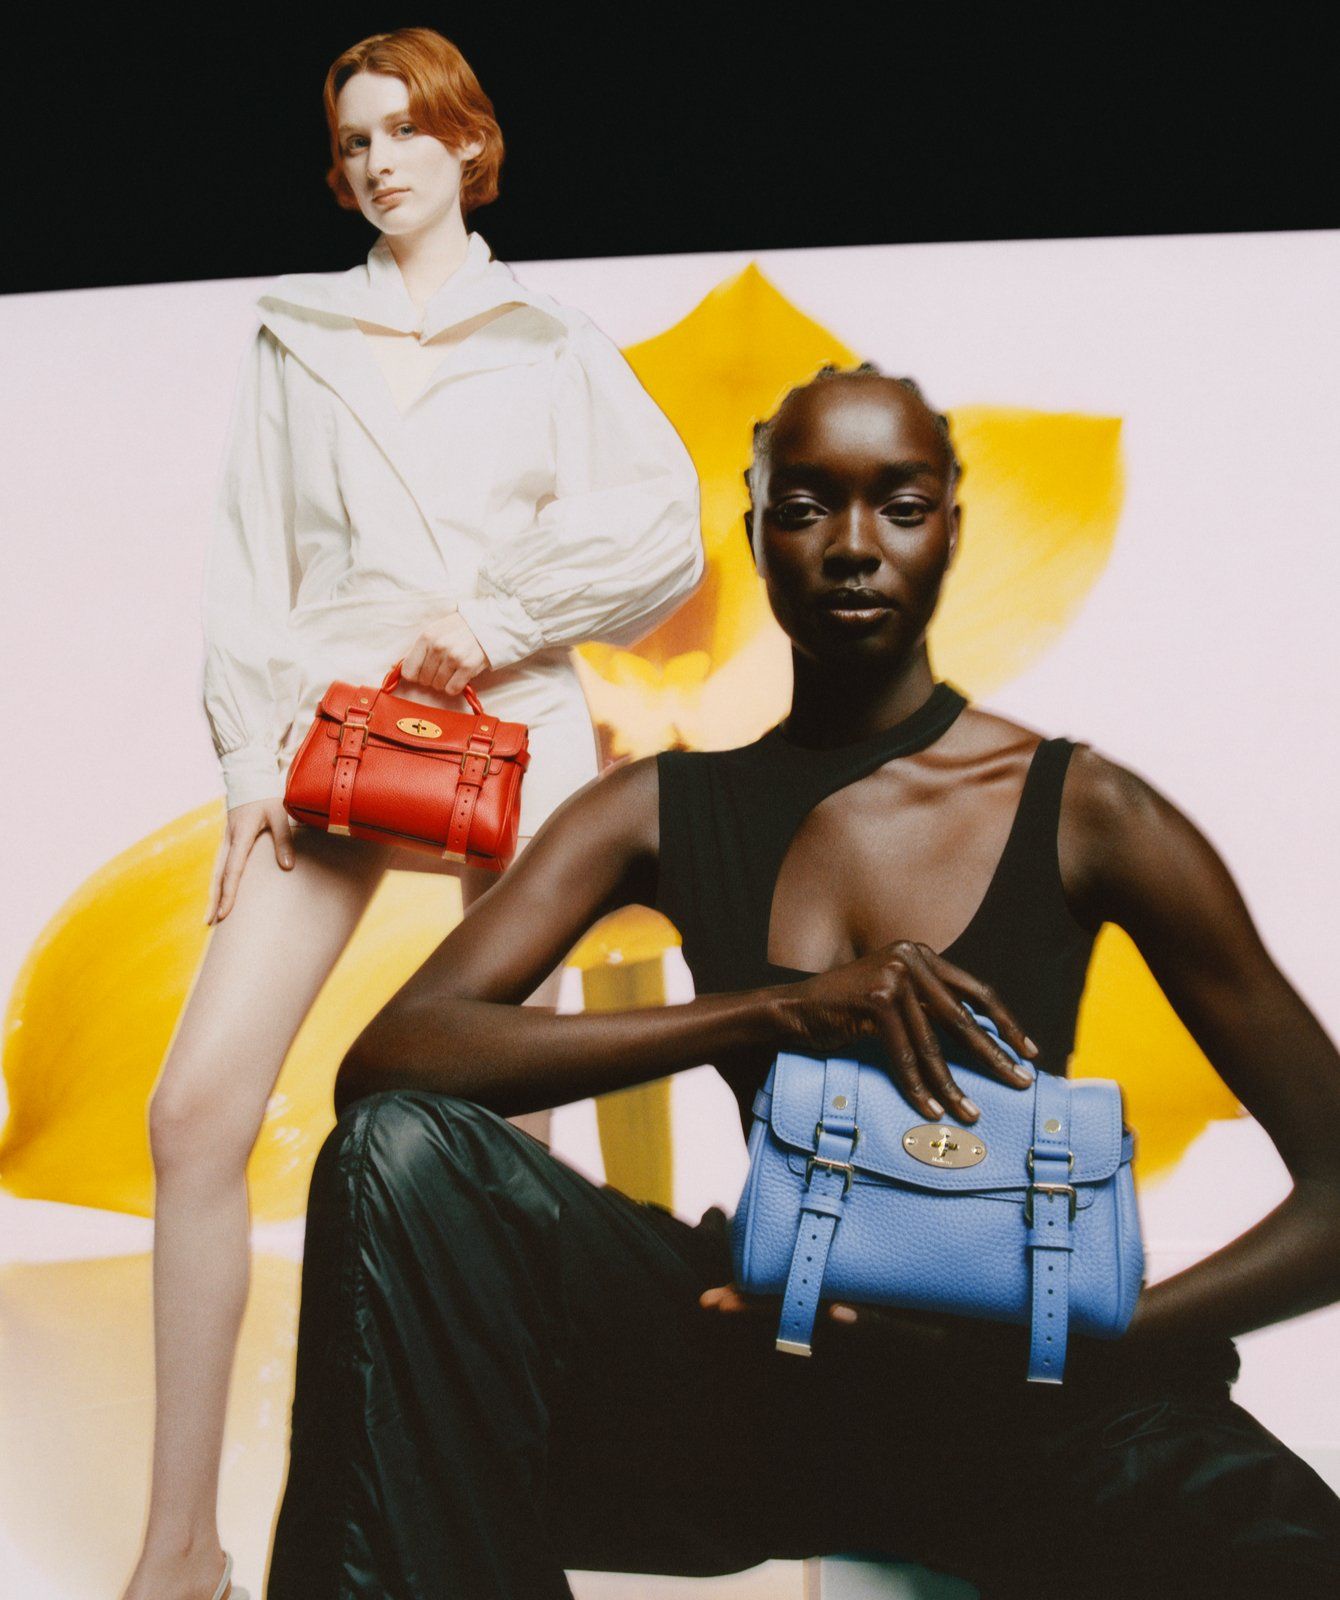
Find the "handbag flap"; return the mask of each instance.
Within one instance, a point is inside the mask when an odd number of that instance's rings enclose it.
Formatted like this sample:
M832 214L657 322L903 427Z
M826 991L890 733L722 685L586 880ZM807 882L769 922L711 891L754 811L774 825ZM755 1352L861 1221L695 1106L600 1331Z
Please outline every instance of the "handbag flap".
M859 1136L850 1162L858 1171L937 1191L1027 1190L1030 1180L1025 1158L1032 1141L1035 1092L1031 1088L1017 1089L947 1057L950 1073L981 1110L979 1121L969 1126L950 1117L934 1125L906 1101L881 1064L862 1061L859 1066L855 1115ZM1070 1109L1069 1147L1075 1156L1072 1184L1104 1182L1112 1177L1122 1159L1122 1107L1120 1087L1113 1081L1100 1079L1063 1080ZM823 1097L825 1059L784 1051L778 1054L768 1078L771 1091L769 1122L777 1141L800 1152L814 1153ZM936 1166L905 1150L902 1137L910 1130L931 1126L948 1129L950 1139L970 1137L985 1147L985 1155L969 1166Z
M318 708L318 716L338 724L345 720L351 706L365 702L371 707L369 734L378 739L416 749L463 751L480 720L472 711L459 712L418 702L372 688L334 682L327 691ZM514 759L527 749L527 725L514 722L494 721L492 755ZM400 721L418 725L418 732L398 727Z

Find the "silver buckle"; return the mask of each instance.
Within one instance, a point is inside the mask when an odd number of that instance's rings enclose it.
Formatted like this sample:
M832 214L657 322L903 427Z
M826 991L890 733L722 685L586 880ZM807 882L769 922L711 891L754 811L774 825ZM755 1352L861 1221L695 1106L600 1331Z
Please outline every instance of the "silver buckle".
M807 1187L811 1181L813 1170L816 1166L833 1171L839 1171L843 1174L844 1184L843 1196L849 1191L852 1183L853 1166L849 1163L837 1161L815 1155L808 1158L805 1177Z
M820 1166L828 1170L841 1171L844 1176L844 1197L851 1187L854 1168L850 1162L842 1162L820 1157L817 1153L808 1159L805 1176L806 1186L810 1183L814 1166ZM817 1147L824 1130L824 1124L820 1120L815 1127L815 1141ZM852 1153L859 1142L860 1134L859 1126L854 1126L852 1133Z
M1026 1224L1031 1226L1033 1218L1033 1193L1040 1192L1051 1194L1065 1194L1069 1196L1069 1221L1073 1223L1076 1217L1077 1203L1075 1188L1068 1184L1042 1183L1029 1184L1024 1203L1024 1219Z

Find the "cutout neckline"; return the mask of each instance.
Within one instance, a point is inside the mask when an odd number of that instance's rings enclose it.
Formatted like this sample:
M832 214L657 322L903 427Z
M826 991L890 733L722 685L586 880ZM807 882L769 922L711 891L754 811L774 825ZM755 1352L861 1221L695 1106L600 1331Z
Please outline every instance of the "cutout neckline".
M952 939L934 953L952 961L954 950L964 942L988 912L1023 825L1026 803L1037 780L1040 751L1054 741L1042 737L1032 751L1003 846L981 897L966 923ZM823 800L867 776L885 763L879 761L822 794L809 805L786 835L771 883L762 930L762 961L767 970L785 980L794 981L821 975L820 971L790 967L770 960L766 952L770 941L772 906L781 869L792 842L804 820ZM907 724L931 706L929 699L916 714L871 739L838 748L845 752L878 748L880 739L886 739L895 731L907 731ZM826 753L779 739L772 741L798 753L820 756ZM909 750L895 750L885 759L893 759ZM937 688L950 688L951 694L961 699L947 684L938 684ZM934 739L926 739L915 748L923 748Z

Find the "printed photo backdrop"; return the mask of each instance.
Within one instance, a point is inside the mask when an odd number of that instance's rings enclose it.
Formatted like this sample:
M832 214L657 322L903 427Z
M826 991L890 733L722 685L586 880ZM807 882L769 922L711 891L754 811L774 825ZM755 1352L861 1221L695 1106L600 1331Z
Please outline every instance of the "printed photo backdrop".
M698 595L632 651L592 645L578 652L584 685L610 760L680 744L714 749L750 740L786 713L791 668L739 531L751 423L824 361L870 361L916 378L950 417L966 467L964 541L931 642L937 674L1037 730L1083 739L1145 776L1190 814L1226 858L1276 959L1333 1034L1340 1018L1329 915L1340 889L1333 825L1340 699L1331 591L1340 572L1336 234L802 250L520 264L519 277L594 314L683 436L701 476L709 573ZM261 280L19 297L0 302L8 364L0 401L10 461L0 491L11 604L2 647L12 715L24 728L3 794L6 904L0 971L7 993L0 1173L0 1573L34 1597L109 1591L132 1558L145 1502L152 1389L148 1279L151 1185L144 1107L206 940L203 900L223 814L199 696L199 579L231 399ZM304 1198L312 1160L331 1122L330 1086L343 1046L460 916L452 881L397 873L384 885L286 1062L250 1170L258 1257L230 1412L222 1511L243 1580L258 1587L283 1468ZM1120 1079L1140 1138L1138 1176L1153 1277L1177 1270L1241 1232L1282 1198L1288 1178L1271 1144L1211 1071L1121 934L1107 929L1096 947L1072 1070ZM735 1200L745 1163L732 1100L708 1067L555 1115L555 1149L581 1168L692 1216ZM1340 1483L1340 1316L1330 1310L1245 1338L1238 1400ZM565 1008L674 1002L692 995L673 929L649 912L606 921L572 953Z

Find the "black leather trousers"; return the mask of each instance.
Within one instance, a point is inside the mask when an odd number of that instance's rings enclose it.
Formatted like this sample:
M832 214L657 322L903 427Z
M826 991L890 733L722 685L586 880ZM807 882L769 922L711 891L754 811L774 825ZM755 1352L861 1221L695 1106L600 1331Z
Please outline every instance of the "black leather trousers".
M347 1110L320 1153L312 1181L304 1266L290 1468L272 1553L269 1600L549 1600L570 1595L564 1568L708 1574L739 1570L767 1559L855 1549L918 1560L976 1583L985 1600L1332 1596L1340 1593L1340 1503L1313 1471L1229 1398L1237 1354L1228 1341L1148 1369L1113 1343L1074 1339L1063 1387L1026 1384L1024 1330L963 1323L933 1362L899 1330L821 1323L810 1360L776 1353L774 1319L702 1310L698 1293L732 1277L723 1214L713 1210L697 1228L583 1178L497 1115L452 1097L399 1091L370 1097Z

